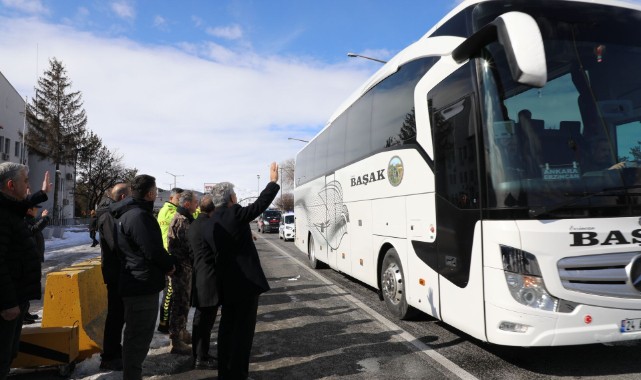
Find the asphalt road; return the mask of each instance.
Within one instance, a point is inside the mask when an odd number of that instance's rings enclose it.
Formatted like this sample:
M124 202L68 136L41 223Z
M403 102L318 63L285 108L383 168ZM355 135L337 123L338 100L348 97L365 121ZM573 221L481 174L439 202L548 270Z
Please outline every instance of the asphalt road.
M496 346L479 341L424 314L411 321L400 321L392 317L373 289L330 269L312 270L307 266L306 257L292 243L279 240L277 234L258 234L257 246L264 269L272 289L260 297L258 320L250 364L250 376L254 379L534 379L576 378L593 379L641 379L641 342L613 346L599 345L541 348L520 348ZM189 370L189 358L170 355L167 341L160 341L158 346L152 348L143 366L145 379L215 379L218 372ZM18 379L51 379L51 372L27 372L11 378ZM116 379L119 375L106 373L93 378ZM69 260L50 263L52 271Z
M438 378L523 379L575 378L594 379L641 379L641 341L613 346L603 345L533 348L502 347L479 341L423 313L413 321L398 321L389 313L372 288L330 269L314 270L308 269L305 255L297 250L292 242L283 242L275 235L264 234L257 242L263 264L274 289L262 296L259 317L262 323L256 337L252 361L252 378L323 378L327 377L370 378ZM267 360L260 359L266 351L281 357L280 362L290 361L299 363L268 370ZM337 351L341 353L326 360L314 359L301 364L300 359ZM265 325L271 318L274 324L267 329ZM302 276L297 281L289 281L298 275ZM294 329L293 335L283 330ZM278 311L271 311L276 302Z

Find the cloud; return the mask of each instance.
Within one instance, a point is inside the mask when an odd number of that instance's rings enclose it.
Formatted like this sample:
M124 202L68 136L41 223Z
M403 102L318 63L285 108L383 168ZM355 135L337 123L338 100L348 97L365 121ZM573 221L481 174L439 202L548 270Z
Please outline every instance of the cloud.
M43 5L41 0L1 0L0 3L6 7L30 14L46 14L50 11Z
M119 18L131 21L135 19L136 15L135 9L133 7L129 2L122 0L124 1L116 1L111 3L111 9Z
M153 21L153 26L161 30L166 30L167 28L167 22L165 18L159 15L155 15Z
M239 25L235 24L230 26L220 27L211 27L206 29L206 33L209 35L229 40L237 40L243 37L243 33L242 29Z
M302 143L286 139L291 137L309 140L320 130L337 107L368 77L370 70L346 61L333 65L304 58L258 54L252 51L237 51L210 43L192 43L175 46L143 45L124 38L109 38L77 30L70 26L54 25L32 19L0 18L0 56L12 56L11 60L0 61L0 70L22 96L32 96L35 84L34 47L38 46L38 71L40 76L48 66L48 58L55 57L64 63L74 91L81 91L88 118L88 127L102 138L106 146L123 154L125 164L157 177L160 188L174 180L166 172L185 175L177 179L179 186L201 190L204 182L232 181L240 188L256 190L256 175L268 179L268 163L292 158L303 147Z

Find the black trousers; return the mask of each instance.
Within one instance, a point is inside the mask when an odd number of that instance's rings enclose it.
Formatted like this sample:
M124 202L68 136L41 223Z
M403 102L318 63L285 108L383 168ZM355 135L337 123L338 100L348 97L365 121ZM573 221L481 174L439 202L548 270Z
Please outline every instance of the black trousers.
M255 330L259 295L246 295L240 296L233 294L224 294L221 312L221 320L219 328L218 341L218 349L219 377L221 380L228 379L247 379L249 370L249 361L253 340Z
M108 303L107 308L107 313L103 337L103 352L101 355L102 359L107 361L122 358L122 335L125 322L124 315L124 307L122 297L119 295L118 284L107 284L107 299Z
M18 353L20 337L21 334L23 318L28 306L28 302L25 302L19 305L20 313L15 319L8 321L1 317L0 318L0 379L3 380L7 377L10 371L10 367L11 363Z
M214 325L219 306L212 306L210 307L196 307L192 322L192 350L194 359L204 359L208 357L211 337L211 332Z

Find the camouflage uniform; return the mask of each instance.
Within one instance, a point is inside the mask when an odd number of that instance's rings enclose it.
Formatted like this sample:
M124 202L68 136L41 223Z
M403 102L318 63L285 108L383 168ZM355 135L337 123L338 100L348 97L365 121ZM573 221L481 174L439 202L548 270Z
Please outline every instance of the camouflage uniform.
M187 237L187 232L190 224L194 219L185 208L179 207L171 222L168 230L167 239L170 254L175 257L177 262L175 272L171 276L171 282L173 290L171 305L171 310L169 324L169 331L172 336L177 337L182 331L186 330L187 320L190 304L192 269L193 256L189 247Z

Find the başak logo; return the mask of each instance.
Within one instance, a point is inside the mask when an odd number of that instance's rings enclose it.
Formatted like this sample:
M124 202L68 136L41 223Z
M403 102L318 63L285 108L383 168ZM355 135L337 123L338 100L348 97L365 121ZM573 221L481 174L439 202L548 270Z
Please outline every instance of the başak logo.
M362 185L366 185L369 183L375 182L380 180L385 179L384 173L386 169L377 170L379 171L364 174L360 176L352 177L351 180L351 187Z
M596 232L590 231L589 228L571 228L570 234L572 237L572 244L569 246L585 246L608 245L641 244L641 229L632 230L631 232L627 233L617 230L608 231L607 234L599 234Z

